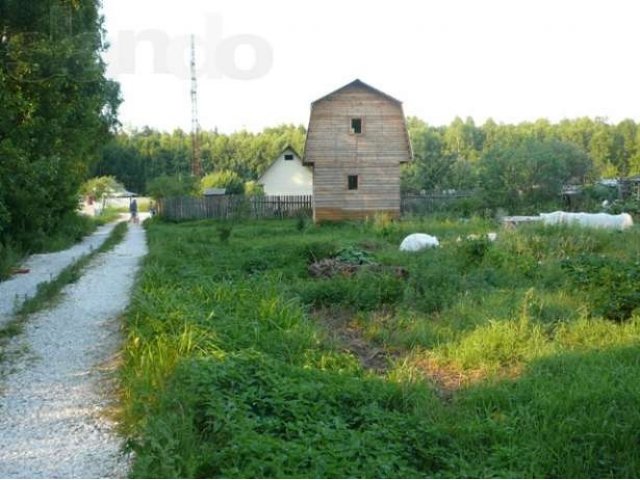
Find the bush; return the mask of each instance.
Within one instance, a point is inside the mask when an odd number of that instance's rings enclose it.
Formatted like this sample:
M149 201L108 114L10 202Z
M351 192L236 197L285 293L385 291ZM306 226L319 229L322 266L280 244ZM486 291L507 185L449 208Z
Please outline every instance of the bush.
M148 195L155 199L178 196L193 195L196 191L196 181L194 177L188 175L168 176L166 175L155 178L147 183L146 190Z
M616 200L612 202L607 211L612 214L628 213L637 218L640 214L640 200L634 199L628 199L624 201Z
M212 173L205 176L200 180L199 191L200 193L209 188L224 188L227 194L240 194L244 193L245 184L244 184L242 179L236 172L229 170L224 170ZM256 194L258 189L256 189L252 194Z
M610 257L591 255L581 255L575 258L562 261L562 267L567 273L575 286L586 291L594 313L616 321L623 321L629 319L636 309L640 308L640 292L637 287L640 283L640 262L621 261Z

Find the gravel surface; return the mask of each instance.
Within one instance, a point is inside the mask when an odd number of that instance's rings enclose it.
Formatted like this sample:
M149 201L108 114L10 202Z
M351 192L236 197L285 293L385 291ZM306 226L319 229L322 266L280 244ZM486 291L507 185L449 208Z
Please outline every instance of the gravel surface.
M37 286L41 283L50 281L59 275L62 270L81 257L100 247L109 235L116 222L98 228L95 233L87 237L80 243L67 250L53 253L31 255L20 267L30 269L29 273L15 275L9 279L0 283L0 328L11 320L15 309L21 305L25 299L33 297L37 290Z
M116 436L116 424L104 414L113 401L114 372L121 336L119 317L126 307L140 260L147 251L144 229L131 223L124 240L112 250L96 257L78 281L65 287L61 302L49 310L32 315L26 323L23 333L11 339L8 345L9 357L0 366L3 372L0 382L0 478L112 478L127 477L128 460L121 452L121 439Z

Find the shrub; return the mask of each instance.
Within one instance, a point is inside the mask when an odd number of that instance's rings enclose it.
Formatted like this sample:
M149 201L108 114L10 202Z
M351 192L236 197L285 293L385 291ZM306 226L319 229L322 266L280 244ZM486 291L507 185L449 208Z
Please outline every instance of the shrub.
M586 290L595 313L616 321L626 321L640 305L640 291L636 288L640 282L640 261L632 262L619 260L609 257L590 255L581 255L575 258L564 260L561 267L567 272L573 284L582 289Z
M200 180L199 191L201 193L208 188L225 188L227 194L243 194L245 185L241 177L235 172L231 170L222 170L217 172L211 173L205 176Z
M166 175L155 178L147 183L146 190L149 195L155 199L177 196L193 195L196 191L196 181L194 177L188 175L168 176Z

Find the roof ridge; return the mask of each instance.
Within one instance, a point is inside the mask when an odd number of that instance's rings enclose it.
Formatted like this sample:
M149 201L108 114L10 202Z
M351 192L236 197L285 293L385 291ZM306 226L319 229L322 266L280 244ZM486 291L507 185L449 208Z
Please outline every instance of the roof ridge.
M368 89L378 94L399 104L403 104L401 101L386 93L368 84L357 78L349 83L312 102L312 105L333 95L339 92L348 88L355 87L363 87Z

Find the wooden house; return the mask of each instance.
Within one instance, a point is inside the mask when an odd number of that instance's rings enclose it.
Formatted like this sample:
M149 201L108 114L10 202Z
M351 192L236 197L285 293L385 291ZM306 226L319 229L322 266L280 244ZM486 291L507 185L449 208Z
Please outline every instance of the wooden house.
M258 180L258 184L262 185L265 195L270 196L305 195L312 195L312 172L310 168L303 165L300 157L292 147L287 146L279 155L275 160L265 171Z
M401 102L359 80L356 80L312 103L303 163L313 167L313 209L314 221L358 219L366 218L378 212L388 213L396 219L400 214L400 166L412 159L412 151Z

